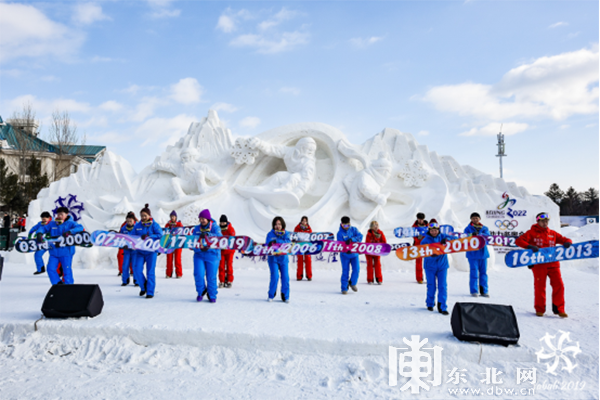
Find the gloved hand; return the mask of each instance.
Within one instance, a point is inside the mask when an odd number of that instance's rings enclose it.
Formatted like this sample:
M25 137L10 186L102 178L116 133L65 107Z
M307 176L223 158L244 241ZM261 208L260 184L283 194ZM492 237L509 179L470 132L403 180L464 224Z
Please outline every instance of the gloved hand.
M276 242L276 240L271 240L268 244L268 246L271 246L275 244Z
M145 234L140 237L144 240L148 238L150 236L146 234Z
M203 252L208 250L208 247L204 246L200 248L201 252L202 250Z
M346 245L350 245L352 243L351 239L347 239L345 242Z
M200 235L200 238L203 239L207 237L207 236L206 232L202 232Z
M528 248L527 249L533 250L532 251L533 253L537 253L539 251L539 247L538 247L534 245L530 245L526 247Z
M563 247L568 248L573 244L570 242L565 242L563 245Z
M36 238L36 243L40 244L43 243L44 239L44 237L42 233L37 233Z
M438 255L433 255L429 257L434 258L439 257L439 255Z
M442 238L442 241L441 239L440 244L445 245L446 245L447 241L446 242L446 238Z
M70 231L66 231L62 236L66 238L70 236L71 236L71 232Z

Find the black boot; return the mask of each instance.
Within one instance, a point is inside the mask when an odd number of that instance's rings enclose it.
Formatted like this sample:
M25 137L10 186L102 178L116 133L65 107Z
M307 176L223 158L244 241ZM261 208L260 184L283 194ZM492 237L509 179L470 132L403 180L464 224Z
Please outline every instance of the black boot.
M484 292L483 286L480 285L479 287L480 291L480 295L484 296L482 295L486 294Z
M129 284L130 280L129 277L126 282L123 282L121 286L127 286Z
M37 271L32 274L37 275L44 273L45 273L45 267L43 266L40 271Z
M442 311L441 307L441 303L439 302L438 301L437 306L438 312L442 314L443 315L449 315L448 311Z
M146 291L142 291L144 290L140 291L139 295L142 296L144 296L146 293Z
M434 310L434 308L432 307L427 307L428 310L433 312Z

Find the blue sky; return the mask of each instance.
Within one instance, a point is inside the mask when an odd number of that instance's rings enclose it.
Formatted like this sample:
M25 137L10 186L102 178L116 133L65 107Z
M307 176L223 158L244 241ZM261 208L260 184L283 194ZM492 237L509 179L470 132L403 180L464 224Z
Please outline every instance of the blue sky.
M554 182L580 191L599 186L598 69L599 10L597 1L517 1L255 2L149 0L145 1L51 2L0 2L0 116L7 118L29 100L42 121L42 133L46 132L53 109L68 110L89 144L101 144L128 159L138 172L152 161L167 144L172 144L213 107L235 135L253 135L275 127L298 122L323 122L341 129L353 143L361 143L388 126L414 134L418 141L441 155L452 155L457 161L498 176L495 136L503 122L506 139L505 178L527 187L533 193L541 194Z

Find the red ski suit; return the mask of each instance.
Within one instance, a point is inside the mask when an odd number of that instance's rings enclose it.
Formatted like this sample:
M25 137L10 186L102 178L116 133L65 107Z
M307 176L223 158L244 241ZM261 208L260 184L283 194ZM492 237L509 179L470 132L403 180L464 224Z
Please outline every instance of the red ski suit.
M381 269L380 256L374 256L366 255L367 267L367 282L374 282L374 272L377 282L382 282L382 276ZM378 230L374 233L370 228L366 236L366 243L387 243L386 237L382 231ZM378 239L375 234L379 234L380 236Z
M175 264L175 272L177 277L182 277L182 266L181 255L183 249L179 248L172 253L167 254L166 265L166 276L172 277L173 273L173 264ZM183 224L179 221L173 223L169 221L165 226L165 228L174 228L183 227Z
M561 276L559 261L535 265L531 268L534 276L534 289L535 295L534 306L537 313L544 313L546 309L546 281L549 277L552 288L552 310L556 314L565 312L564 285ZM530 245L533 245L542 248L551 247L568 242L572 243L571 240L548 228L541 228L537 223L532 225L531 229L516 239L516 245L525 248Z
M122 266L124 258L124 249L119 248L117 256L118 262L119 275L120 274L122 274ZM129 269L130 267L130 272L131 276L133 276L132 263L130 263ZM119 232L121 228L126 225L126 222L124 222L121 226L119 230Z
M423 270L422 266L423 262L423 258L418 258L416 261L415 269L416 275L416 280L419 282L423 282ZM417 220L413 223L412 227L414 228L421 227L426 227L429 223L425 220L424 219L423 225L419 225L418 220ZM414 245L420 245L423 236L417 236L415 237L414 238Z
M310 255L297 255L297 280L302 280L304 271L304 268L306 271L306 278L310 280L312 279L312 260ZM295 227L294 232L311 233L313 232L309 224L306 228L303 228L301 224L299 224Z
M223 283L232 283L234 279L233 268L233 261L235 250L221 250L221 258L219 266L219 281ZM223 236L235 236L236 234L235 230L229 221L226 229L221 228L221 232Z

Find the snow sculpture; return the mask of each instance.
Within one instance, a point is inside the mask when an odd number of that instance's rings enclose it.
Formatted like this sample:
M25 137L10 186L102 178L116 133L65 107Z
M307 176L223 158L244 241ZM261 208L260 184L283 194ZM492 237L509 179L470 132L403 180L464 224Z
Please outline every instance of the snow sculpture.
M371 214L376 214L380 209L386 205L390 192L382 193L382 189L390 178L393 166L386 152L380 152L377 159L371 161L366 156L343 141L339 141L338 148L340 152L350 158L358 160L363 169L345 179L344 184L349 196L349 200L350 212L353 219L362 221Z
M266 155L283 159L287 171L280 171L267 178L261 185L255 187L243 186L236 186L236 191L245 198L253 198L264 204L277 208L298 208L302 197L311 186L315 177L315 168L316 159L315 154L317 146L315 140L308 136L299 140L294 147L282 145L273 145L256 138L252 138L246 143L246 147L251 150L258 150Z
M179 165L158 161L152 165L152 169L167 172L176 176L170 180L174 195L176 200L184 199L187 195L198 194L202 195L207 192L210 188L206 181L209 181L214 184L220 183L222 179L213 169L206 164L202 163L196 161L197 151L192 148L186 148L181 153L181 161Z
M244 164L251 165L255 163L256 159L260 152L256 148L252 147L253 143L254 143L253 138L248 139L244 138L238 138L235 143L231 155L235 160L236 164Z
M349 144L343 132L331 126L317 122L292 124L272 129L252 138L234 138L212 109L206 118L191 124L188 132L138 174L124 158L107 151L102 158L90 166L83 166L74 174L50 185L30 204L28 215L34 216L54 208L56 199L70 194L85 204L80 221L88 231L118 229L129 210L136 212L148 203L157 222L165 223L171 210L176 210L185 225L196 224L199 211L207 207L215 218L225 213L239 232L260 241L271 227L273 217L280 214L292 227L306 214L315 230L336 232L341 216L350 214L353 224L366 234L370 220L377 219L390 241L394 240L393 228L411 225L417 212L424 212L427 216L460 229L468 223L471 212L479 212L485 225L494 227L509 217L497 207L508 196L516 201L512 209L526 210L528 214L517 217L519 227L508 233L516 234L533 223L536 213L544 211L552 214L551 229L559 229L558 207L545 196L533 196L524 188L458 162L450 156L441 156L418 143L412 135L392 128L386 128L360 144ZM100 248L76 253L86 254L84 262L92 266L102 264L102 260L115 260L115 250ZM453 268L467 268L462 254L452 258ZM27 222L29 228L38 221L32 216ZM389 256L386 262L395 267L397 263Z
M417 160L411 160L405 162L398 174L404 181L405 186L410 187L421 187L427 179L429 175L428 171L422 165L421 161Z

